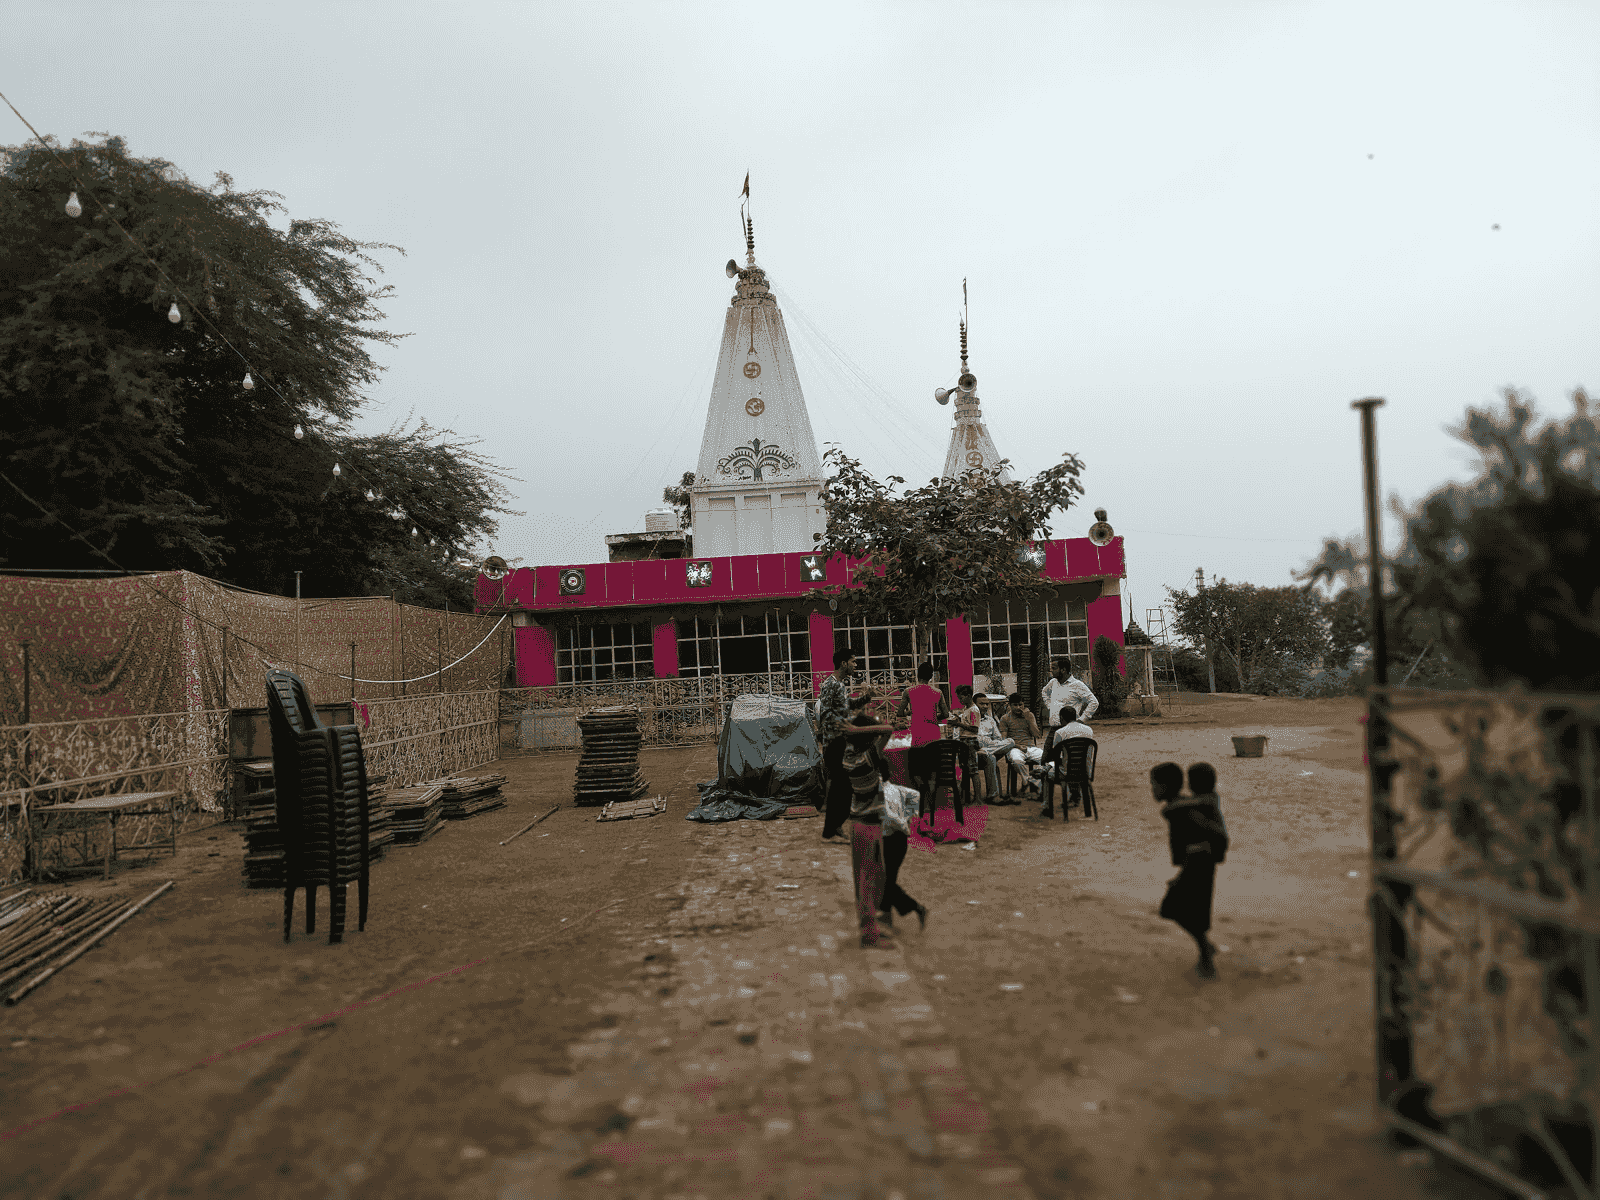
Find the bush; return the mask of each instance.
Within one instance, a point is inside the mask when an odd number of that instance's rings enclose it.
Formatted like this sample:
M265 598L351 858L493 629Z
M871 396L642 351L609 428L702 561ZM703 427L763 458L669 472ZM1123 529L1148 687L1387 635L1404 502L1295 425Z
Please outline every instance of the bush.
M1116 716L1123 712L1123 700L1127 693L1127 685L1115 667L1122 653L1122 647L1108 636L1100 635L1092 646L1091 656L1094 660L1093 689L1100 705L1099 715Z

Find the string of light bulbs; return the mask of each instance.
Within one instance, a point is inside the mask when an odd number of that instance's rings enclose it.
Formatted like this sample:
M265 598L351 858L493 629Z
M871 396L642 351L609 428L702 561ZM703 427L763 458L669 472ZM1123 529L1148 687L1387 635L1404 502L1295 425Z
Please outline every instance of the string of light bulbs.
M27 502L52 519L94 554L108 562L126 577L133 578L182 613L257 651L259 660L264 666L275 667L286 663L305 670L311 666L301 660L267 657L267 648L242 634L237 633L169 595L149 580L146 574L130 571L22 489L1 471L0 478ZM478 646L452 663L412 679L382 681L360 679L333 671L324 671L338 679L368 684L392 685L417 682L441 675L444 670L452 669L477 652L504 623L508 616L503 614Z
M245 368L242 386L247 392L257 387L249 360L161 266L144 246L120 223L107 206L4 94L0 92L0 97L40 144L86 195L99 206L104 216L134 247L169 286L174 296L166 318L173 324L181 324L184 317L177 301L182 298L191 313L203 321L221 342L236 355ZM410 519L412 537L417 537L420 529L427 529L427 522L420 521L396 501L397 513L389 514L397 520ZM352 463L352 473L369 485L365 496L370 503L383 500L383 492ZM75 219L80 218L84 210L76 191L72 191L64 207L65 214ZM267 376L262 381L291 411L296 408ZM447 551L459 557L459 553L446 537L435 537L435 531L428 530L430 547L442 540ZM306 435L303 422L294 425L293 440L303 440ZM341 463L336 451L332 472L336 479L343 477Z

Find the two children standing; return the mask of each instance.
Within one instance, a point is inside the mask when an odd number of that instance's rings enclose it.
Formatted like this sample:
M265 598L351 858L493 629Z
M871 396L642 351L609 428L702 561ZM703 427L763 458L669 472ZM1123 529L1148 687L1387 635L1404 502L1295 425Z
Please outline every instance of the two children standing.
M1173 864L1182 870L1169 884L1158 915L1173 921L1193 938L1200 953L1196 971L1202 979L1216 979L1215 946L1209 939L1216 867L1224 861L1229 842L1215 787L1217 774L1211 765L1202 762L1189 767L1188 778L1191 796L1181 796L1185 773L1176 763L1166 762L1150 771L1151 790L1169 827L1169 846Z

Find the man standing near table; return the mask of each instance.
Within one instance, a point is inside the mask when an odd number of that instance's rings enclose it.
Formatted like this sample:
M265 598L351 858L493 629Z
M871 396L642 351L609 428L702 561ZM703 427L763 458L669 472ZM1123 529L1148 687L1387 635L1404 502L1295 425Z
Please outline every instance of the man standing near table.
M1087 723L1098 709L1098 702L1089 687L1073 675L1074 664L1070 656L1054 659L1055 676L1045 684L1040 695L1047 711L1047 736L1043 744L1047 747L1053 746L1056 733L1062 725L1061 715L1062 705L1070 703L1077 710L1077 720Z
M850 719L848 684L856 671L856 654L846 646L834 653L835 671L824 681L818 707L817 737L822 750L827 787L822 838L830 841L840 835L850 812L853 792L842 762L848 743L847 729Z

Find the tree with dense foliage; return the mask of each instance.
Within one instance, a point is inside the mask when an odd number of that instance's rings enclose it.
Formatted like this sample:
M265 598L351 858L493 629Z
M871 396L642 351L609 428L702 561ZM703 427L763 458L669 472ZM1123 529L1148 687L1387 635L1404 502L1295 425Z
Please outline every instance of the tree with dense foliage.
M351 427L381 369L366 347L402 336L381 329L373 250L400 248L351 240L329 221L296 219L279 231L267 219L283 209L276 192L239 192L225 173L202 189L164 160L133 158L121 138L93 134L99 141L0 148L0 462L0 553L10 566L64 569L108 566L95 547L129 569L187 568L257 591L286 592L300 569L306 595L392 594L415 603L470 603L474 545L493 534L507 494L497 468L448 431L398 427L379 435L356 435Z
M1428 654L1411 685L1467 684L1558 691L1600 691L1600 431L1581 388L1573 394L1574 414L1564 422L1551 422L1536 431L1534 404L1513 389L1507 389L1503 414L1471 408L1455 435L1480 453L1480 474L1470 485L1450 484L1436 490L1411 513L1397 507L1406 531L1399 551L1386 559L1385 595L1393 683L1400 683L1413 655ZM1328 538L1321 556L1301 574L1307 582L1345 586L1335 597L1370 625L1370 585L1359 543Z
M822 592L872 621L891 621L931 629L999 594L1044 595L1052 589L1033 560L1021 553L1030 541L1047 537L1052 513L1067 510L1084 491L1078 478L1085 465L1072 453L1028 482L1000 481L1001 468L975 470L959 478L937 478L922 487L895 496L904 479L895 475L879 482L835 445L823 457L831 469L824 495L828 523L817 548L826 556L838 554L860 560L851 589L842 580Z
M695 471L684 471L677 486L668 486L663 489L662 498L674 511L679 523L679 527L685 534L685 558L693 554L691 525L692 515L692 500L690 491L695 479Z
M1293 689L1293 677L1302 675L1328 653L1328 640L1323 619L1323 601L1310 586L1261 587L1222 580L1192 593L1168 588L1176 632L1195 645L1210 644L1221 668L1223 659L1232 664L1241 691L1268 694Z

